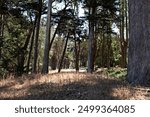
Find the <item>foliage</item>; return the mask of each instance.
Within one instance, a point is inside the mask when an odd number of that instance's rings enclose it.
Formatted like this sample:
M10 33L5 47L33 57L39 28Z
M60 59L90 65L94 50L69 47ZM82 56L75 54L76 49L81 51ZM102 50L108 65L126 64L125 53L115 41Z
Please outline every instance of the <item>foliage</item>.
M81 0L57 0L53 1L52 8L52 18L51 23L54 29L51 36L55 39L52 45L52 51L51 49L49 58L50 64L50 68L54 60L57 64L53 66L58 66L59 63L63 45L63 43L66 39L68 33L69 31L69 39L64 59L64 64L66 59L72 64L71 67L75 68L77 62L79 65L79 67L87 68L88 45L89 33L88 24L91 19L94 23L94 27L95 29L94 34L94 38L93 53L95 53L93 61L94 65L100 67L113 67L120 64L120 47L118 39L111 26L118 21L115 20L119 17L117 15L118 7L118 1L116 0ZM2 42L1 47L0 53L1 55L0 59L1 71L5 71L16 74L30 73L33 68L33 62L34 56L33 50L35 47L35 42L37 23L37 18L39 11L38 7L39 3L35 1L29 0L19 1L21 0L11 0L7 1L1 0L0 5L1 10L0 15L3 15L5 17L5 21L1 21L4 26L4 34L1 41ZM46 23L44 14L47 13L47 1L43 1L42 6L41 14L43 15L41 18L40 30L38 44L38 70L40 71L41 69L43 57L45 30ZM79 7L83 7L85 11L85 17L79 17ZM95 14L89 14L89 8L96 8ZM57 9L58 2L63 4L62 8ZM27 66L28 60L29 62L29 66ZM28 71L27 67L31 68ZM56 30L56 36L54 34ZM75 42L77 43L75 48ZM28 53L31 52L31 55Z
M127 74L127 68L121 68L117 67L115 68L111 68L107 70L108 75L112 77L120 78L121 79L125 79L125 78Z
M120 50L120 40L116 37L118 36L114 36L113 38L112 36L112 44L111 44L113 51L113 65L114 67L120 64L120 57L121 59Z

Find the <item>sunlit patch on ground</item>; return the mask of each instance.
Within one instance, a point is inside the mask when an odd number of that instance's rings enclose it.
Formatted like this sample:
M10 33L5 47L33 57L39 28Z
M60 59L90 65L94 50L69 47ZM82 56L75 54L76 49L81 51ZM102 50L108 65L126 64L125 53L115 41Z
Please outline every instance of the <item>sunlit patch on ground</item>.
M53 99L93 99L97 100L114 99L122 99L120 100L129 99L150 99L150 88L134 87L130 86L128 83L122 80L114 78L109 77L105 77L101 75L97 74L88 74L83 72L81 73L69 72L57 73L53 72L55 73L51 73L48 75L39 75L41 74L35 75L29 75L16 78L12 76L6 79L4 79L0 81L0 99Z

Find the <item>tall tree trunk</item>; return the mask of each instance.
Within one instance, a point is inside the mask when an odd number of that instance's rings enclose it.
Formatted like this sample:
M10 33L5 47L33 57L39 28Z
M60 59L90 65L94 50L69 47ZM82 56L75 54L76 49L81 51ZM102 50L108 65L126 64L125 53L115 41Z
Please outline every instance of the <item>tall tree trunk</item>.
M52 44L53 44L54 40L58 31L59 28L62 20L62 16L60 16L60 20L59 20L57 27L54 33L52 39L51 38L50 45L49 45L49 51L51 50L52 47ZM66 4L66 6L64 7L64 9L63 9L65 11L69 3L68 4ZM52 4L51 4L52 5ZM52 6L51 6L52 7Z
M93 32L94 27L93 27L91 22L89 22L89 34L88 47L88 72L91 73L92 73L92 60L93 62L92 57L93 57L92 52L93 38L94 34L93 36L94 30Z
M107 66L108 70L110 67L111 57L111 52L110 54L111 50L111 42L112 44L111 38L111 34L108 34L107 41Z
M1 13L0 15L0 60L1 58L1 54L2 50L1 49L3 42L4 28L4 17Z
M4 33L4 15L0 14L0 37L3 37Z
M126 22L125 20L126 26L126 40L128 46L129 33L129 23L128 19L129 21L128 12L128 0L125 0L125 14L126 20L125 18Z
M93 47L94 33L95 33L94 30L94 18L93 17L95 16L96 8L90 8L89 12L91 16L90 15L89 24L89 33L88 48L88 72L91 73L93 72L93 62L92 64L93 60Z
M51 68L52 70L56 70L57 66L57 56L55 55L59 54L57 52L53 52L53 54L50 60L51 60L50 63Z
M128 57L128 48L129 34L129 18L128 13L129 15L128 6L128 0L125 0L125 9L126 23L126 35L125 48L125 53L126 51L125 55L126 53L126 58L129 58ZM126 60L126 66L124 67L127 67L127 59Z
M44 52L43 65L42 72L43 74L47 74L49 70L48 67L49 69L49 57L50 43L51 29L51 16L52 4L52 0L49 0L48 4L48 8L47 21L46 33L45 46Z
M78 41L78 59L77 57L78 63L78 70L79 68L80 58L81 46L81 41Z
M26 72L28 73L30 68L30 62L32 54L33 47L35 34L35 29L37 18L36 16L35 21L33 25L32 35L31 40L31 44L30 44L28 57L27 66Z
M60 17L60 21L59 21L56 29L50 42L49 51L51 50L52 46L53 43L57 33L61 23L61 19Z
M65 44L63 52L61 58L59 65L58 72L60 72L62 68L64 58L67 46L70 34L68 33Z
M104 67L105 65L105 60L104 62L105 59L105 55L104 57L105 53L105 33L106 32L102 31L102 40L101 53L101 67Z
M27 50L29 44L33 29L33 27L29 29L27 37L25 43L23 47L19 49L18 58L17 56L18 60L17 58L18 62L17 69L17 75L22 75L24 73L25 69L24 70L25 66L24 68L25 63L25 59Z
M150 14L149 16L150 10L150 0L129 0L129 32L130 30L129 37L129 45L128 64L128 70L127 79L130 83L135 84L139 84L144 85L148 83L149 80L150 82Z
M93 45L92 49L93 53L93 55L92 59L93 57L92 62L92 70L94 71L95 64L97 51L97 34L95 33L96 31L96 26L94 26L94 32ZM96 25L95 22L94 25Z
M39 7L37 17L36 30L35 38L35 42L34 45L35 43L34 48L34 56L33 67L32 72L35 73L37 72L37 67L38 53L38 48L39 38L40 24L41 18L42 4L42 0L39 0Z
M121 67L123 67L123 68L127 66L127 39L125 39L125 25L126 11L127 13L126 8L126 2L125 1L127 0L121 0L120 9L121 9L120 14L121 18L120 27L120 38L121 52Z
M75 40L75 68L77 73L79 70L79 61L80 47L80 41ZM78 43L77 44L77 42L78 42Z
M24 71L24 66L25 56L25 52L21 47L19 50L18 48L17 58L17 62L16 71L16 75L20 76L21 75L22 75Z

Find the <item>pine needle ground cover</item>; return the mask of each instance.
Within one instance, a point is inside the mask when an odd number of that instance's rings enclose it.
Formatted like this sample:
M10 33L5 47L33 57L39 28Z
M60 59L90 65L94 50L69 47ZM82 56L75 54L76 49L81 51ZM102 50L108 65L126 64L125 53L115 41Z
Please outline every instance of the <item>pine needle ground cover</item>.
M69 72L65 72L63 73L51 73L48 75L26 75L19 77L10 76L6 79L4 79L0 80L0 99L16 99L23 100L21 99L30 100L131 100L139 100L150 99L150 88L143 87L137 86L130 86L126 81L97 73L89 74L83 72L81 73Z

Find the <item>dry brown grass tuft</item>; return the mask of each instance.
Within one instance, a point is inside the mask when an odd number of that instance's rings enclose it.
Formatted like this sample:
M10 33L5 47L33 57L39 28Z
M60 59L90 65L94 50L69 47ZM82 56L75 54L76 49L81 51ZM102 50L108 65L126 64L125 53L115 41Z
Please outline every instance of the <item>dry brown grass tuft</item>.
M147 89L139 87L133 87L124 81L118 79L106 77L98 74L79 73L71 72L66 72L64 73L52 73L48 75L43 75L39 74L35 75L24 75L21 77L15 78L14 76L10 76L10 77L6 79L0 80L0 99L93 99L97 100L114 99L119 99L123 100L128 99L150 99L149 95L150 91L150 89L147 88Z

